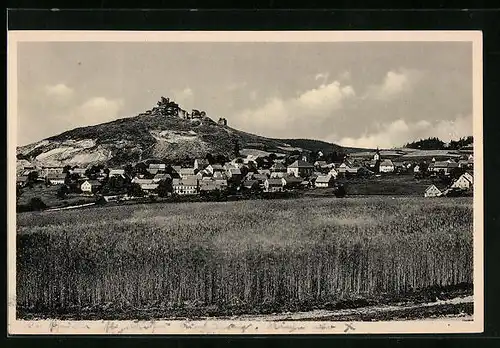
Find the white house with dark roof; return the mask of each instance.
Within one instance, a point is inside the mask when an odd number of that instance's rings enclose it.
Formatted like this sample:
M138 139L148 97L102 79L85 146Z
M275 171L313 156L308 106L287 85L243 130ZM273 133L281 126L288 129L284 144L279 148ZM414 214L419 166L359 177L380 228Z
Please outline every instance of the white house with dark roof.
M87 194L94 193L103 185L99 182L100 181L95 180L86 180L81 184L80 188L83 193L89 193Z
M379 170L382 173L390 173L394 172L395 168L394 164L391 159L386 159L380 163Z
M469 189L473 186L472 177L469 173L464 173L466 174L462 174L456 181L454 181L450 188Z
M206 170L212 175L214 175L215 172L223 172L224 170L223 166L219 164L211 164L206 167Z
M51 174L48 174L46 178L47 182L51 185L60 185L65 183L66 174L65 173Z
M284 191L284 187L282 179L273 179L269 178L265 180L263 185L266 192L282 192Z
M318 176L315 181L315 187L320 188L324 188L333 187L335 181L333 177L330 175L321 175L323 176Z
M297 177L304 177L308 176L312 173L314 169L313 165L303 160L298 160L290 164L287 168L287 173L293 175Z
M188 178L195 175L195 171L194 168L181 168L179 172L180 177L183 179Z
M430 185L425 191L424 193L424 197L438 197L442 195L442 191L439 189L434 185Z
M198 194L199 186L199 181L196 179L173 179L172 185L173 189L173 192L179 195L189 195Z

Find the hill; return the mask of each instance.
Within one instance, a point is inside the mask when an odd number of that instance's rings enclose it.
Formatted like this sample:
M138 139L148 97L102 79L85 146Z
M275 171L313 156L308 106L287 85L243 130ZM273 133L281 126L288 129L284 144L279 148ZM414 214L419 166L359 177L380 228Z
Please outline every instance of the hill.
M193 110L191 115L170 100L162 97L157 106L139 115L92 126L76 128L48 138L38 142L17 148L17 161L28 161L35 164L60 166L65 164L80 165L87 165L91 163L99 163L115 166L151 159L168 160L173 161L188 158L205 157L207 153L233 157L236 145L241 149L252 148L270 152L284 153L295 150L304 151L315 151L320 148L323 152L340 151L341 147L337 145L314 140L296 139L283 140L268 138L245 132L229 127L223 118L216 122L203 112Z

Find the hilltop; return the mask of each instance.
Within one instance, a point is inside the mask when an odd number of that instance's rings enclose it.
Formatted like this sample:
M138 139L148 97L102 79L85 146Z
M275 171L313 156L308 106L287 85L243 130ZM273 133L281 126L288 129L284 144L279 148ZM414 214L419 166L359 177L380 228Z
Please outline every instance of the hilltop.
M217 122L203 111L195 110L189 113L167 98L162 97L157 106L138 115L92 126L76 128L31 144L17 148L17 162L59 166L64 164L79 165L87 165L91 163L99 163L115 166L152 159L175 161L187 158L205 157L208 153L233 157L236 145L241 149L255 149L269 152L284 153L296 151L342 151L340 146L319 141L298 139L283 140L264 137L238 130L227 125L227 119L219 118Z

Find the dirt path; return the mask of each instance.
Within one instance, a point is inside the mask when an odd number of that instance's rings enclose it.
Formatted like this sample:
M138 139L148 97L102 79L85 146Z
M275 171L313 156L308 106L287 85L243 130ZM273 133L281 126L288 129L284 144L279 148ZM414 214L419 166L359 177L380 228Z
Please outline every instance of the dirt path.
M72 206L70 206L58 208L47 209L43 211L47 212L57 211L64 210L75 209L79 208L84 207L95 205L95 203L88 203L84 204Z
M345 318L360 317L378 317L385 314L391 315L397 312L406 311L410 312L413 310L426 310L440 307L446 307L448 308L465 304L472 305L473 301L473 296L468 296L464 297L458 297L451 299L413 305L397 305L377 306L365 307L353 309L331 310L314 310L306 312L290 313L263 315L243 315L230 319L260 321L285 321L289 320L293 321L308 320L345 320ZM466 313L458 313L452 317L457 320L470 320L472 316ZM444 314L440 317L446 316L449 320L449 315Z

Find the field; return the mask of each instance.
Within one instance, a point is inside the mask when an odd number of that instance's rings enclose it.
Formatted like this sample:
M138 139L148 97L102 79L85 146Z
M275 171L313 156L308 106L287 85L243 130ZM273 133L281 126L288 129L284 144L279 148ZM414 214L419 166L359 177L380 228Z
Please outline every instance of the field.
M287 200L164 204L106 207L74 211L17 213L17 318L116 319L174 318L295 312L324 308L357 307L390 298L400 301L406 294L423 293L429 288L441 294L441 289L460 287L471 290L472 278L472 198L427 199L414 197L364 197L360 198L307 198Z

